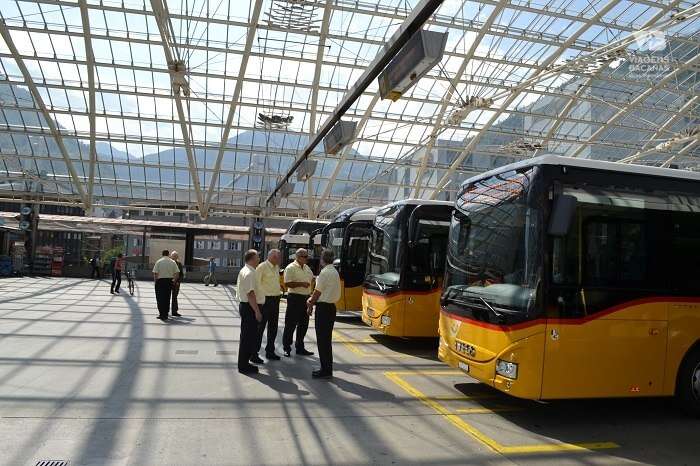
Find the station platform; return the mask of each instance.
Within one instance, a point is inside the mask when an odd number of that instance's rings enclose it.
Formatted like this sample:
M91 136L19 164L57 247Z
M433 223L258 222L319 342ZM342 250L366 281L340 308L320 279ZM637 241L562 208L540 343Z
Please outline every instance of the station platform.
M244 376L235 371L240 321L233 287L206 287L201 284L183 284L180 295L180 317L164 324L156 319L153 283L137 282L135 295L110 295L108 281L61 278L12 278L0 280L0 465L35 465L44 460L66 461L68 465L225 465L288 464L323 465L391 464L406 465L534 464L570 465L593 464L697 464L700 420L688 418L673 409L668 400L596 400L538 403L509 398L438 362L435 340L401 340L386 338L364 325L357 316L338 316L334 337L335 377L331 380L313 380L310 373L318 364L317 356L284 358L264 364L258 376ZM307 338L307 348L316 352L312 321ZM282 354L279 330L278 353Z

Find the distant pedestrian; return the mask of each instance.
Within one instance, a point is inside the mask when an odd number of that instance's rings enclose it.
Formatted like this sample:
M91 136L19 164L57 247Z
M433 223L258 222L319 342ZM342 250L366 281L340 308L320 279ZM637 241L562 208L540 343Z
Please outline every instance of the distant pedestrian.
M208 268L208 272L204 278L205 286L208 286L213 283L213 286L219 286L216 277L216 271L217 265L214 257L210 257Z
M173 281L177 280L179 272L177 264L169 256L169 250L162 250L162 256L155 264L152 272L154 277L155 285L155 292L159 314L158 318L163 321L167 321L168 318Z
M98 278L96 279L101 279L101 273L100 254L96 252L90 261L91 269L91 278L93 279Z
M124 269L124 264L125 260L123 254L119 253L116 258L112 263L112 279L110 293L113 294L117 294L120 292L121 278L122 272Z
M239 342L238 363L238 372L245 374L251 374L258 373L258 367L250 363L256 348L258 329L258 325L262 320L261 306L265 303L264 293L261 289L259 281L256 277L256 268L259 263L259 259L257 251L251 249L244 254L245 265L238 274L237 283L237 294L239 301L239 311L241 319L241 326Z
M178 297L180 289L180 285L185 276L184 268L182 264L179 259L179 254L175 251L171 251L170 257L176 264L178 268L179 272L177 277L173 281L172 291L171 314L172 316L177 317L181 316L178 311L179 311Z
M333 265L334 253L331 249L325 249L321 255L321 264L322 268L317 278L314 292L307 302L309 317L312 313L315 304L316 309L315 326L318 351L321 368L312 372L312 378L332 378L333 368L332 343L332 335L336 314L336 308L335 303L341 298L341 285L338 272Z
M260 287L264 294L265 300L262 310L262 318L258 330L258 338L252 362L262 362L258 355L262 345L263 334L267 326L267 341L265 349L266 359L271 360L279 360L280 358L275 352L275 342L278 330L279 310L280 299L282 294L280 285L279 268L281 257L280 251L276 249L271 249L268 253L268 257L266 261L262 262L257 266L256 271L257 278L260 283Z
M313 273L307 264L309 256L307 250L303 248L298 248L295 254L295 260L286 267L284 273L284 282L287 289L287 305L283 335L283 347L285 356L290 357L293 337L296 330L295 348L297 355L308 356L314 354L304 348L304 339L308 329L309 319L306 302L310 295L313 278Z

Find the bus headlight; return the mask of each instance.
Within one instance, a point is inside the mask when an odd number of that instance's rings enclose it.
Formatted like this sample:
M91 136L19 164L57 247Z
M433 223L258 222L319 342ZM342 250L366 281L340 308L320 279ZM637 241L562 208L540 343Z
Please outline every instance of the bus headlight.
M384 326L389 326L391 322L391 320L390 316L382 316L381 319L381 324Z
M497 361L495 370L497 374L507 378L513 379L517 379L518 368L518 364L516 363L498 359Z

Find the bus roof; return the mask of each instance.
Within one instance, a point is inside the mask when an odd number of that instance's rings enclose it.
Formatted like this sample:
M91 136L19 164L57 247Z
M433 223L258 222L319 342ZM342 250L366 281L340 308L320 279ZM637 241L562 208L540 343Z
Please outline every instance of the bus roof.
M554 155L544 155L506 165L480 174L469 178L462 183L461 186L467 185L495 175L527 167L539 165L549 165L566 166L586 168L597 170L662 177L698 181L700 181L700 172L693 172L686 170L656 167L633 164L577 158Z
M362 209L352 214L349 219L351 221L373 221L376 215L380 208L378 207L372 207L370 208Z
M404 199L406 200L397 201L387 204L377 209L378 210L382 210L386 209L390 207L401 205L447 205L451 206L454 205L454 201L440 201L436 200L414 199Z
M366 209L366 207L354 207L345 210L336 215L336 216L331 223L348 221L352 215L358 212Z

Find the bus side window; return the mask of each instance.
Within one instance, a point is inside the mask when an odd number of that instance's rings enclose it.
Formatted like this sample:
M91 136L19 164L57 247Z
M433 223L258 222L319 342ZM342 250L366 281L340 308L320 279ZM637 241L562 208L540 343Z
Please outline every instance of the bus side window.
M700 220L696 214L690 213L674 213L672 219L671 258L669 262L674 269L668 271L670 278L670 288L675 291L687 295L694 296L700 294Z
M644 285L646 280L647 257L646 238L644 224L639 222L604 218L597 218L586 222L584 228L585 235L584 250L584 273L583 286L622 287L638 287Z

